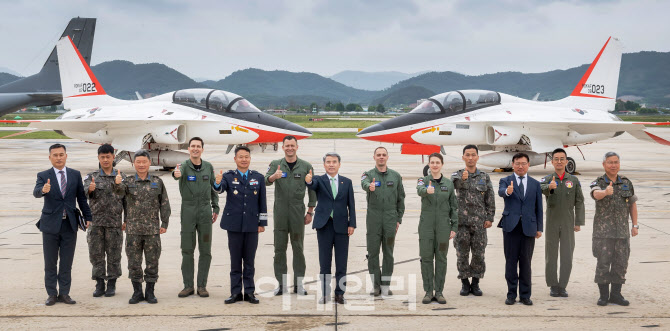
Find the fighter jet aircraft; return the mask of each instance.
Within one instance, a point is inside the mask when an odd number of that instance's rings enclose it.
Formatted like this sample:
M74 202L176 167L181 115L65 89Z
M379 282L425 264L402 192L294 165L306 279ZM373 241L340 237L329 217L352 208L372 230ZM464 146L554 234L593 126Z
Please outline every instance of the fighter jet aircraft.
M39 73L31 76L20 79L10 83L0 86L0 116L30 106L44 106L57 105L61 103L62 99L56 50L55 46L50 55ZM80 51L87 64L90 62L96 22L96 18L72 18L61 37L69 36Z
M236 145L244 144L250 147L264 150L268 145L277 151L277 143L287 135L294 135L298 140L311 136L311 132L298 125L262 112L243 97L226 91L207 89L187 89L163 94L155 97L129 101L109 97L68 35L57 42L57 48L64 107L70 111L55 120L29 121L14 121L19 122L30 122L29 127L56 130L69 137L93 143L111 143L117 150L117 163L122 159L132 160L135 151L141 148L150 149L152 165L173 168L189 156L178 150L187 148L188 139L198 135L208 144L229 145L228 152Z
M368 140L402 144L401 149L403 154L427 155L441 150L440 145L455 145L476 144L481 151L496 151L480 156L479 163L508 171L512 168L511 161L513 154L522 151L529 155L531 166L545 164L550 158L550 152L559 147L578 146L615 137L627 132L637 138L670 146L670 142L645 130L645 124L666 125L670 123L638 123L624 122L616 116L610 113L615 107L622 50L621 42L617 39L610 37L600 51L570 95L564 99L548 102L531 101L498 92L481 90L465 90L446 92L429 98L407 114L371 126L360 131L357 136ZM566 170L572 173L576 172L576 161L570 157Z

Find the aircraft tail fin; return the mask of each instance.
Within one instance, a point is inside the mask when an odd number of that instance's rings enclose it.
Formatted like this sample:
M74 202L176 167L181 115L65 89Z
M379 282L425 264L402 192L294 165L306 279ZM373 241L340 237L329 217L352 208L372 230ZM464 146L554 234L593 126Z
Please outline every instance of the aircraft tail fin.
M616 38L610 37L595 58L569 96L556 102L564 105L572 107L595 109L606 111L614 111L618 85L623 44Z
M13 93L44 92L60 92L61 88L59 74L57 50L55 46L38 74L33 75L13 82L5 85L0 88L0 92ZM87 64L90 63L96 23L96 18L83 18L78 17L72 18L63 32L61 38L69 36L80 51ZM52 104L50 102L44 105Z
M61 39L57 44L58 63L60 72L60 79L62 88L63 104L66 109L92 107L99 105L102 101L108 101L115 98L109 97L93 73L90 68L70 37L66 36Z

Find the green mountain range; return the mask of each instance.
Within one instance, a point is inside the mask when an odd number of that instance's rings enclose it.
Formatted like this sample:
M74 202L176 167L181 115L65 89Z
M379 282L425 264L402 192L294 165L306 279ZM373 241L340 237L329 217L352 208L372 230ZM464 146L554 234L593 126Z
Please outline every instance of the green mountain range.
M267 71L256 69L239 70L222 80L198 82L165 65L156 63L140 64L117 60L98 64L91 68L108 94L121 99L135 99L135 90L146 97L186 88L216 88L239 94L260 107L282 108L292 105L308 105L313 102L323 105L327 102L358 103L364 105L381 103L388 107L411 104L420 99L451 90L472 89L492 90L531 99L536 93L540 93L539 100L554 100L568 96L588 67L587 64L565 70L557 70L541 73L504 72L474 76L470 76L452 72L430 72L401 81L384 90L372 91L357 89L316 74L307 72ZM670 107L670 52L637 52L623 55L617 96L640 97L637 102ZM7 73L0 73L0 85L21 78Z

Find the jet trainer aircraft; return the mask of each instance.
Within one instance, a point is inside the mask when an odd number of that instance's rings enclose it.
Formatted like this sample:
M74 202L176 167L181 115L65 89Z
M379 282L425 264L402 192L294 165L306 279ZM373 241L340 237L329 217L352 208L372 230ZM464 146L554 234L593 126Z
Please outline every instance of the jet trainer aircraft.
M62 100L60 78L59 80L58 60L56 52L56 47L54 47L50 55L39 73L0 86L0 116L30 106L47 106L60 104ZM83 58L90 63L93 42L96 22L95 18L77 18L71 19L61 37L69 36L81 52Z
M207 89L188 89L171 92L147 99L129 101L117 99L107 95L105 91L69 37L64 37L57 44L64 108L71 110L55 120L29 121L13 121L18 122L30 122L29 127L56 130L69 137L93 143L111 143L117 150L116 162L125 159L131 161L136 150L143 148L150 150L152 165L173 168L189 156L178 150L187 148L189 137L199 136L208 144L229 145L228 152L236 145L243 144L251 148L264 149L269 146L277 150L277 143L287 135L294 135L298 140L311 136L311 132L298 125L262 112L243 97L226 91Z
M373 125L360 131L357 136L368 140L403 144L400 151L404 154L426 155L441 150L440 145L455 145L476 144L481 151L496 151L480 156L479 163L508 171L512 168L511 161L513 154L521 151L529 155L531 166L545 164L549 160L551 152L557 147L579 146L615 137L627 132L637 138L670 146L670 141L665 140L645 130L645 124L666 125L670 123L640 123L624 122L616 116L610 113L615 107L622 50L621 42L617 39L610 37L600 51L570 95L564 99L548 102L531 101L498 92L481 90L465 90L446 92L429 98L407 114ZM570 157L566 170L571 173L576 172L576 162Z

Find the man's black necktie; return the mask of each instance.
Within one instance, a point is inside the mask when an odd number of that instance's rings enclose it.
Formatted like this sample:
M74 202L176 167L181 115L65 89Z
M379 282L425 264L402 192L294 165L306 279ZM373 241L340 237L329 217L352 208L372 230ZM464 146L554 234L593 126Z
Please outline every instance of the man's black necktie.
M525 195L525 194L523 182L524 176L520 176L519 178L520 178L519 188L520 190L520 194L523 198Z

